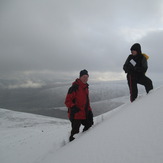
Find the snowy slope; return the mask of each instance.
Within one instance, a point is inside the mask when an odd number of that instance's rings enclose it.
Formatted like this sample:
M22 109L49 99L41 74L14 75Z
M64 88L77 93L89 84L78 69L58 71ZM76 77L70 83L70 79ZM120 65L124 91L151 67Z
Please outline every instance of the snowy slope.
M56 162L63 163L84 163L132 163L163 163L163 108L162 110L163 103L162 96L163 98L163 88L157 90L146 96L142 97L133 103L125 105L117 110L112 111L104 121L104 122L95 127L75 141L62 148L58 151L49 156L44 162L52 163Z
M0 110L0 163L33 163L38 161L43 157L50 153L55 151L61 147L62 146L63 146L64 141L62 141L68 137L68 133L70 129L69 122L65 120L63 120L47 117L36 115L25 113L20 113L18 112L1 109Z
M64 145L68 138L70 129L70 125L68 121L29 114L13 112L2 109L0 109L0 162L3 163L84 163L158 163L162 163L163 161L163 107L163 88L156 89L147 95L143 95L134 102L132 104L128 103L101 116L95 118L95 126L85 133L83 134L79 134L73 142Z

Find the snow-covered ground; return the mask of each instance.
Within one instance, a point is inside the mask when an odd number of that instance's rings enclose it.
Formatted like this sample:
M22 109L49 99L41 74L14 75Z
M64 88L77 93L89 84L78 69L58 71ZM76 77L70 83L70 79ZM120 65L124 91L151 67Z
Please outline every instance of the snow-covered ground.
M39 159L45 156L51 152L55 151L61 147L64 139L68 137L69 126L69 122L65 120L63 120L35 115L26 113L22 113L1 109L0 110L0 162L3 163L32 163L36 161L39 161Z
M67 143L70 130L70 125L69 121L65 120L30 114L11 111L3 109L0 109L0 162L3 163L163 163L163 105L163 87L154 90L147 95L142 95L133 103L127 103L109 112L95 118L95 125L87 132L78 134L73 142Z

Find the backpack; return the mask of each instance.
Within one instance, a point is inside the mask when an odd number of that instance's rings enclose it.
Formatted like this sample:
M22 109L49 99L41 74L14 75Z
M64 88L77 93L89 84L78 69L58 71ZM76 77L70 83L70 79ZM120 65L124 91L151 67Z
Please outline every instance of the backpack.
M148 61L149 57L147 54L143 53L142 54Z

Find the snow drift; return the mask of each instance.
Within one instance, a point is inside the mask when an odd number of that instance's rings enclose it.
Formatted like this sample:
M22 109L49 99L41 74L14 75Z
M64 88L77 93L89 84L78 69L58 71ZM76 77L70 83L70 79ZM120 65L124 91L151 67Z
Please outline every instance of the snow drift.
M163 163L163 110L162 108L163 104L163 88L159 88L151 92L147 95L142 95L134 103L128 103L113 110L105 114L95 118L95 125L87 132L79 134L73 142L65 144L67 142L70 129L70 125L68 121L46 117L14 112L1 109L0 112L0 128L1 132L0 137L0 159L2 163L53 163L121 163Z

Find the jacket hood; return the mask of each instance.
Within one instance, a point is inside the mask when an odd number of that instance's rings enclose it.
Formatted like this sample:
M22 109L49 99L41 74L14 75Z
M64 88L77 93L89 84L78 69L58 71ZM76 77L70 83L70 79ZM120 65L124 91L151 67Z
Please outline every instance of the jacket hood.
M84 87L88 87L89 85L86 83L85 85L80 79L76 79L72 84L73 85L79 85L84 88Z
M132 51L133 50L138 52L138 54L141 54L142 53L141 49L141 45L139 43L135 43L135 44L131 46L130 50Z

